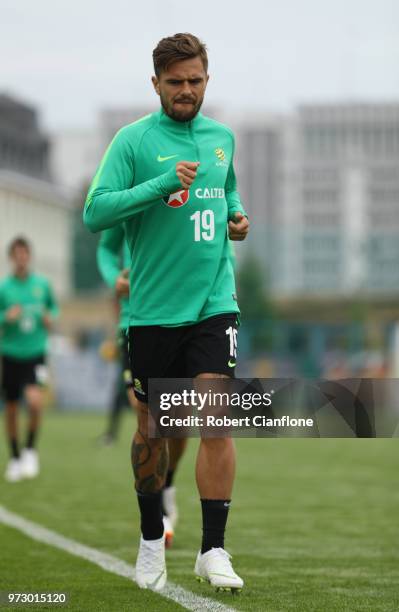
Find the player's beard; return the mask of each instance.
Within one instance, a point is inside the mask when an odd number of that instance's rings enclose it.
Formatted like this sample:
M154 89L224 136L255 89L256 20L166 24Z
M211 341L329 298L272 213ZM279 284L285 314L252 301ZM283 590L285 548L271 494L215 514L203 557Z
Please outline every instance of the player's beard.
M187 110L177 110L174 105L176 101L166 101L161 92L160 97L161 104L166 114L171 118L176 121L181 122L185 122L190 121L196 116L200 109L202 105L203 101L203 97L199 99L191 105L187 105Z

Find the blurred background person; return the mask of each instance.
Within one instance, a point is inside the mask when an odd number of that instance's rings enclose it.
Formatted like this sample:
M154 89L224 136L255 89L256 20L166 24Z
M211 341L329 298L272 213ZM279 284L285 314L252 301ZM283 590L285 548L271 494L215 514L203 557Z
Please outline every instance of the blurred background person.
M10 451L10 458L5 473L5 479L14 483L22 478L35 478L39 473L39 463L38 454L35 448L43 403L43 386L47 380L46 356L48 333L52 326L53 321L58 315L58 309L50 283L46 278L31 271L31 248L25 237L17 237L10 243L9 252L12 268L11 274L4 279L0 286L0 322L2 333L0 347L2 359L2 388L5 400L5 412L6 430ZM25 396L29 414L27 434L24 449L20 453L17 418L18 403Z
M120 362L120 366L110 406L108 425L106 430L101 439L106 444L112 444L116 439L122 410L127 402L134 410L135 406L135 398L133 390L133 382L130 370L128 348L128 339L126 332L129 325L129 281L128 277L130 257L127 244L124 238L124 230L122 225L103 231L97 249L97 262L100 273L105 283L113 290L118 301L119 316L117 337L118 355Z
M97 251L97 262L100 273L104 281L114 292L119 301L118 346L121 365L122 378L118 375L110 408L109 415L108 427L101 439L106 444L110 444L116 439L121 413L126 401L126 395L131 406L135 410L136 402L134 391L134 383L130 369L127 332L129 325L129 293L130 289L129 278L130 255L125 236L124 228L121 224L102 232ZM178 512L176 500L176 489L174 485L175 471L187 445L187 439L181 438L175 438L168 441L169 453L169 465L162 494L162 501L164 520L166 546L170 547L173 541L174 533L178 518Z

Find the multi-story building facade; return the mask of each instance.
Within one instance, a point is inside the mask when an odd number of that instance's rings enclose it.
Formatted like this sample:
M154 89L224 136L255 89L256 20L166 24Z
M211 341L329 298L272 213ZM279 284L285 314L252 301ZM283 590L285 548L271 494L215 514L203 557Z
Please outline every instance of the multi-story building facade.
M37 119L37 114L34 108L19 102L9 96L0 94L0 168L19 172L22 174L48 181L50 172L48 162L49 146L49 141L40 129Z
M71 209L69 196L51 181L49 166L49 141L40 129L35 110L28 106L7 96L0 96L0 276L6 274L8 270L7 246L16 235L24 235L31 242L34 251L35 267L51 279L57 293L61 297L67 295L70 290L70 229Z
M252 237L247 246L252 249L263 264L274 293L280 295L349 295L355 293L397 293L399 287L399 104L344 104L325 106L302 106L294 116L257 121L255 125L241 124L238 167L242 193L252 220Z

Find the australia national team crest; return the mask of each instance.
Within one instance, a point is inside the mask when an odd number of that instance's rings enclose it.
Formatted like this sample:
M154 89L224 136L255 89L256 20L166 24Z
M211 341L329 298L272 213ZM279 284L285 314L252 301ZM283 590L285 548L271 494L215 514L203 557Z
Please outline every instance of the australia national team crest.
M170 207L176 208L184 206L187 202L189 198L189 190L181 190L164 197L163 200L166 205Z
M228 163L224 149L220 147L219 147L214 150L214 152L219 161L216 162L216 166L227 167L228 167Z
M225 159L225 153L223 149L218 147L218 148L215 149L215 153L218 158L220 161L224 161Z

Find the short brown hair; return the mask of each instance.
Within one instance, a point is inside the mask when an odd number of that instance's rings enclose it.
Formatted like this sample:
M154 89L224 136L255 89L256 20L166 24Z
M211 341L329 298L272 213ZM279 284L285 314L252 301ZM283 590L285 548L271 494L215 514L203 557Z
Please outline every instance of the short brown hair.
M8 250L9 257L10 256L12 256L16 248L23 248L27 250L29 252L31 251L29 242L28 241L24 236L16 236L9 245Z
M192 34L188 33L178 33L173 36L167 37L160 40L153 52L153 58L155 74L158 77L163 70L167 70L170 65L175 62L187 59L191 59L200 56L206 73L208 68L208 59L206 46L202 41Z

